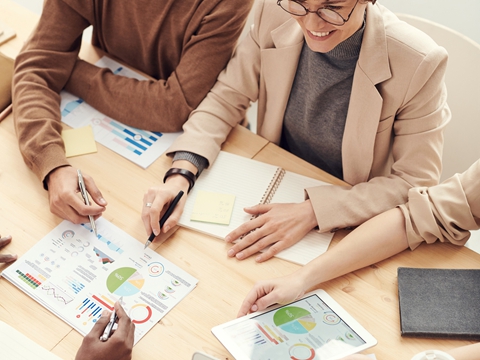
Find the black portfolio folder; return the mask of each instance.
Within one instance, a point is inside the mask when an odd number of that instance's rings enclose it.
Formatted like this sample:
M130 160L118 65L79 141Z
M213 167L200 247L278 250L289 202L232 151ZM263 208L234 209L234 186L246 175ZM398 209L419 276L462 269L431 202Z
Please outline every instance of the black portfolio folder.
M432 269L399 267L398 272L398 284L401 332L402 336L475 340L480 340L480 270L472 269Z

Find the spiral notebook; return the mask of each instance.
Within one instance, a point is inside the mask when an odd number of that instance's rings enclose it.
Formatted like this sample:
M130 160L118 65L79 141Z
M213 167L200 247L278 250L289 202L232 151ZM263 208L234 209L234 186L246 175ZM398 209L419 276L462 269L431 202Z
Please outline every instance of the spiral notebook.
M305 200L305 194L304 189L317 186L332 186L322 181L297 174L269 164L221 151L213 165L202 173L188 197L183 214L179 222L180 225L222 239L229 233L245 222L250 220L251 216L242 209L258 204L277 203L299 203ZM203 191L221 194L233 194L235 198L229 224L225 225L191 220L197 196ZM276 257L303 265L322 254L327 250L333 235L322 233L312 230L299 242L291 247L277 254Z

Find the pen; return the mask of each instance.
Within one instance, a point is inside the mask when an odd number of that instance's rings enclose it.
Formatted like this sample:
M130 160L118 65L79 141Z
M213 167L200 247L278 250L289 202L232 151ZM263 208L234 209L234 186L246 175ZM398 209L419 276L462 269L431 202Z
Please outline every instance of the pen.
M115 309L114 309L110 316L109 322L107 324L101 337L100 336L100 340L105 342L106 341L109 339L112 333L113 328L118 318ZM123 298L123 296L122 295L118 301L120 304L120 306Z
M78 182L81 194L83 198L86 205L90 205L90 203L83 178L82 174L80 169L77 169L78 178ZM93 216L89 215L88 215L92 229L97 237L98 237L97 231Z
M4 110L0 112L0 122L6 118L12 111L12 104L8 105L10 106L7 106Z
M159 223L160 225L160 229L161 229L166 221L170 216L179 201L185 192L181 191L180 191L173 200L169 206L167 210L161 218ZM145 244L144 249L146 249L152 242L156 235L152 232L147 241Z

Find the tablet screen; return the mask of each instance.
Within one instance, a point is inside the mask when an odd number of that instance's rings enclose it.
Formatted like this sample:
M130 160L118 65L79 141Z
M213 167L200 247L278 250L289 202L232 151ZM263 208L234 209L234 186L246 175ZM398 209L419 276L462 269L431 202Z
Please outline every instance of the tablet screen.
M339 354L352 353L352 349L365 345L366 341L361 337L334 311L316 295L311 295L300 300L243 321L237 322L223 328L226 335L245 353L245 357L254 360L281 359L298 360L329 359Z

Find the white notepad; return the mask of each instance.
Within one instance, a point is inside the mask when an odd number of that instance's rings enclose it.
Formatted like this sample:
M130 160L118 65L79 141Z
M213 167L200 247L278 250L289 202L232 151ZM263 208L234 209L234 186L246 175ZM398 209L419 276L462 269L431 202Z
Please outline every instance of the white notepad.
M276 166L221 151L217 159L210 168L203 171L188 197L183 214L179 222L181 226L199 231L215 237L222 238L245 222L250 220L250 215L242 209L261 203L299 203L305 201L304 189L317 186L332 186L325 182L287 171ZM192 221L191 216L198 192L202 190L235 195L235 202L229 225L225 225L203 222ZM333 235L322 233L312 230L301 241L277 254L276 257L303 265L322 254L327 250Z
M61 360L61 358L48 351L9 325L0 320L0 351L2 359L29 360L33 359L42 360Z

